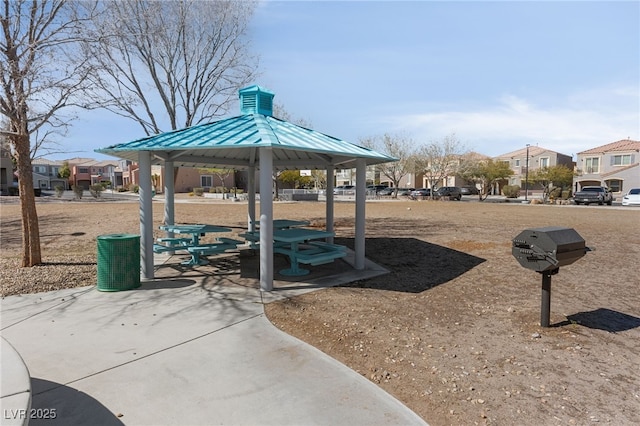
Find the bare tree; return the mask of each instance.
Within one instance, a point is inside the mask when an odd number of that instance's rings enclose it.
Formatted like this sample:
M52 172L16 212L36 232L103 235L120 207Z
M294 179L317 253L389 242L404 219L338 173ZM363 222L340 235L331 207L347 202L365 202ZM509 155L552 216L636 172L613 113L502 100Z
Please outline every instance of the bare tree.
M457 172L458 176L465 180L467 184L471 184L477 189L480 184L480 189L484 188L484 183L485 179L483 173L485 170L485 166L490 157L474 152L467 152L460 157L459 162L458 170ZM483 201L483 191L479 190L478 195L479 201Z
M285 108L283 104L274 103L272 112L273 116L281 120L289 122L298 126L306 128L311 129L312 125L311 121L300 117L293 117ZM279 194L278 183L285 170L273 170L273 182L274 200L279 200ZM316 176L318 173L316 170ZM325 180L326 183L326 177Z
M254 78L258 58L251 57L245 36L248 22L255 6L253 2L223 0L217 1L198 1L188 0L154 1L122 0L104 3L104 12L95 23L99 43L87 43L85 47L91 53L96 65L101 71L93 76L97 100L86 107L101 107L138 122L148 136L209 121L226 113L230 105L237 97L237 90Z
M362 145L376 150L384 154L397 159L397 161L376 165L376 170L391 181L395 189L393 197L397 197L397 191L401 181L405 176L412 172L413 168L413 162L415 151L415 143L409 138L402 135L397 135L383 134L385 135L359 140Z
M17 162L22 219L23 249L22 266L33 266L41 263L41 252L38 220L35 203L31 161L37 150L55 134L65 130L70 118L62 116L62 109L76 105L76 97L82 90L88 74L87 63L78 56L77 43L84 33L89 3L69 3L64 0L3 0L0 15L0 23L2 34L0 41L0 76L3 94L0 98L0 113L8 119L9 127L4 133L8 138Z
M436 186L444 181L447 177L457 175L460 164L460 159L465 150L464 147L455 134L451 134L439 141L434 141L419 148L418 152L414 157L414 165L416 173L422 173L429 183L429 187L432 189L431 194L433 198L434 190Z

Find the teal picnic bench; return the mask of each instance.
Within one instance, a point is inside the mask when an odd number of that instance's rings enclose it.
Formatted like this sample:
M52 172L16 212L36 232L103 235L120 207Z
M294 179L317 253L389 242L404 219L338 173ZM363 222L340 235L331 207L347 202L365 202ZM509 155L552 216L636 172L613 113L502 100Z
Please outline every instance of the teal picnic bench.
M298 263L308 264L314 266L330 263L339 258L345 257L347 254L346 247L344 246L317 241L312 241L299 246L297 250L285 247L274 247L274 252L288 256L291 262L291 273L303 273L298 267Z
M156 243L154 243L153 248L154 253L158 253L173 252L180 250L186 250L188 246L191 242L191 238L158 238Z
M243 241L227 238L218 238L217 242L209 244L202 244L195 246L188 246L187 250L191 255L192 257L187 264L196 265L203 265L208 263L207 259L203 259L204 256L218 255L232 250L236 250L239 245L244 245Z

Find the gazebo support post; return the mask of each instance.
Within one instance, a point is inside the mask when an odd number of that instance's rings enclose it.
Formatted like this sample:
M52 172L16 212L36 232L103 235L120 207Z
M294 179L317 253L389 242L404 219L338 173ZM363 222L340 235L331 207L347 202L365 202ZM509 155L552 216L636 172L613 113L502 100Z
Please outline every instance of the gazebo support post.
M140 235L141 233L140 243L141 279L146 280L154 279L153 237L152 187L151 172L151 155L149 151L139 151L139 192L140 214Z
M255 173L256 171L254 166L250 166L248 170L248 186L247 190L248 194L248 224L247 228L250 233L256 230L256 224L255 220L256 216L256 196Z
M366 162L364 158L358 158L356 161L356 191L355 222L355 239L354 243L355 253L355 264L354 266L356 270L363 270L365 267L365 221L366 215L365 211L366 199Z
M329 165L326 170L327 175L326 196L326 225L325 229L330 232L334 232L334 198L333 194L334 188L334 175L335 169L333 165ZM327 238L327 242L333 244L334 241L334 237Z
M259 177L260 199L260 249L259 253L260 259L260 287L262 291L271 291L273 288L273 272L274 268L273 263L273 198L272 194L273 182L273 152L271 147L261 147L259 150Z
M164 208L164 225L175 225L175 205L174 196L175 192L174 179L174 165L173 161L168 161L164 163L164 195L165 199ZM167 237L173 237L173 233L167 231Z

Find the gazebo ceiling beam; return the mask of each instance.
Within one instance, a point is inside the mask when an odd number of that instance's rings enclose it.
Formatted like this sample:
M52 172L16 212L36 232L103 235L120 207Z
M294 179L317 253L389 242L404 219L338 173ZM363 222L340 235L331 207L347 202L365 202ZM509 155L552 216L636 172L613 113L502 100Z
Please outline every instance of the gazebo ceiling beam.
M173 161L177 163L188 164L211 164L224 166L228 166L247 167L246 160L234 158L227 158L213 157L190 155L182 155L174 158Z

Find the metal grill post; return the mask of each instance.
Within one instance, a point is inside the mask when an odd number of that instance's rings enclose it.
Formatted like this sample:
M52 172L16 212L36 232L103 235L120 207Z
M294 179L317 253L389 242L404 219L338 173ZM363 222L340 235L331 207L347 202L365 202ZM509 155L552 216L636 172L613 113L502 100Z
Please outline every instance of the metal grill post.
M541 316L540 325L543 327L550 327L550 311L551 289L551 279L552 273L548 272L544 272L542 275L542 285L541 308Z

